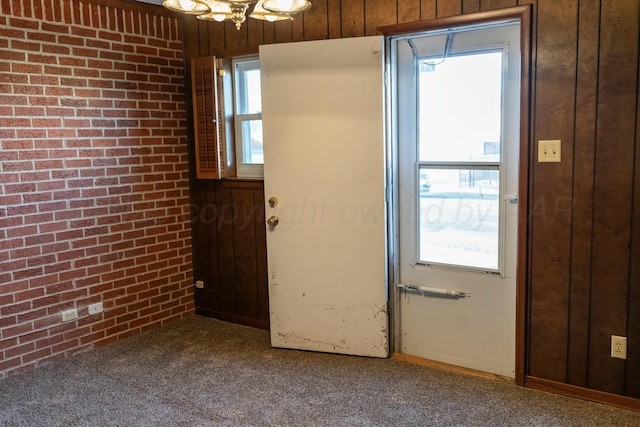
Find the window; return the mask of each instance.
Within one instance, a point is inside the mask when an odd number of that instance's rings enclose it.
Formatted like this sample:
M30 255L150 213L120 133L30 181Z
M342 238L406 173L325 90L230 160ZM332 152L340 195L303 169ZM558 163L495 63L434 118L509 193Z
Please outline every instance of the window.
M234 137L235 145L236 173L238 177L263 177L263 149L262 116L260 75L260 66L258 57L244 57L232 60L233 96Z
M431 57L418 58L419 71L418 76L419 145L418 150L418 193L420 197L420 209L418 258L421 263L459 266L495 272L499 270L501 231L500 215L501 209L500 194L502 169L501 154L503 119L503 49L465 52L449 56L445 61Z

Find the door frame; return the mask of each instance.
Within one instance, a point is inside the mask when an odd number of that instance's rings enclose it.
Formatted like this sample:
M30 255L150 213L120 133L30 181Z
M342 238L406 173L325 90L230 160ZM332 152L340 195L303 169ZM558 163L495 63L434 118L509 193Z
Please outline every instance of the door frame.
M532 85L532 5L527 5L490 11L380 27L379 31L389 42L389 37L414 33L422 33L434 30L507 20L519 20L521 27L520 45L521 55L520 112L519 194L516 287L516 295L515 380L516 384L523 386L525 381L526 363L526 321L528 288L527 284L528 260L528 216L530 203L529 186L529 159L533 158L531 137ZM398 168L397 139L389 138L393 143L388 144L389 148L388 176L391 189L391 203L389 203L389 234L388 238L389 250L389 276L390 346L393 352L397 349L398 291L395 287L395 279L399 272L398 258L399 236L397 224L398 218ZM387 111L388 129L393 129L392 105L387 101Z

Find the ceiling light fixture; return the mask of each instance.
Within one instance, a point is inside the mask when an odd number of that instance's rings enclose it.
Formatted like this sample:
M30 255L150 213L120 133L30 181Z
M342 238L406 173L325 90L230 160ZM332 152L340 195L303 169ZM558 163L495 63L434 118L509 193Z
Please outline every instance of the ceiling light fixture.
M311 2L307 0L186 0L163 0L163 6L171 10L192 15L197 15L197 18L203 20L210 20L221 22L225 20L229 20L233 22L238 30L246 19L246 14L250 5L255 3L251 12L248 16L254 19L265 20L271 22L282 20L293 20L292 15L308 10L311 6Z

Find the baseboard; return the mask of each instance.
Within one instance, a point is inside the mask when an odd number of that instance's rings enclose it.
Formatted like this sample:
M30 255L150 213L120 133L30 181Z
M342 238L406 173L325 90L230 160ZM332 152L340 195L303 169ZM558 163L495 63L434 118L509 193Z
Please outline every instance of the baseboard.
M633 398L581 387L535 377L525 376L525 387L531 388L591 401L602 403L622 408L636 411L640 411L640 399Z
M399 360L404 362L416 364L433 368L449 372L453 372L475 377L479 377L491 380L510 382L514 382L514 379L490 373L467 368L436 361L399 353L393 353L391 356L392 359Z
M269 321L241 316L233 314L225 313L220 312L201 308L196 308L196 314L221 320L242 325L266 330L270 330L270 325Z

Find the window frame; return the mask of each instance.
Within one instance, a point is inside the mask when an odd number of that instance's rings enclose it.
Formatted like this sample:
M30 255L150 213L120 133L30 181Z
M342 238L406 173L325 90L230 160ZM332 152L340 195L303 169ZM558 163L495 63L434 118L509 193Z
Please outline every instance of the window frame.
M258 178L262 179L264 176L264 163L260 164L254 163L244 163L245 153L245 142L243 138L243 125L248 121L262 120L262 107L258 113L240 113L241 99L246 99L247 88L242 82L239 73L256 70L260 71L259 55L250 55L231 58L232 103L233 129L233 142L236 178Z
M506 79L507 73L508 45L503 43L488 43L469 47L451 52L446 56L451 57L496 53L501 53L501 92L500 107L501 111L500 124L500 151L497 159L449 160L421 160L419 143L416 148L417 170L415 177L415 194L420 194L420 171L431 169L458 170L496 171L498 175L498 205L499 219L497 240L498 246L496 267L484 266L479 266L422 259L421 254L421 220L416 221L416 239L415 254L416 264L420 265L444 268L461 271L478 272L484 274L496 274L504 277L505 269L506 222L505 193L506 182L504 167L506 143L505 139L506 131L505 104L507 85ZM442 56L440 52L427 52L417 53L414 58L414 77L416 81L417 92L420 93L420 83L421 65L422 61L441 60ZM420 124L420 108L416 105L416 123ZM421 197L416 197L416 212L420 212Z

